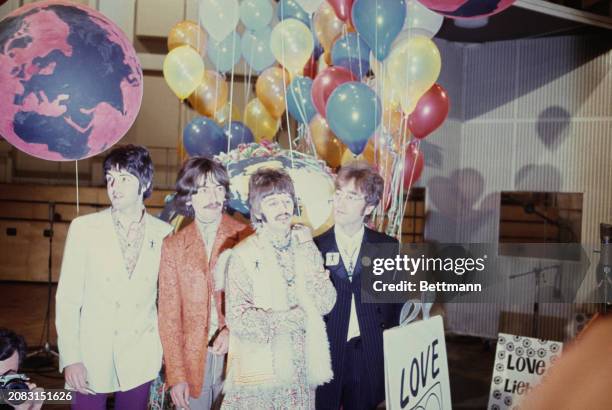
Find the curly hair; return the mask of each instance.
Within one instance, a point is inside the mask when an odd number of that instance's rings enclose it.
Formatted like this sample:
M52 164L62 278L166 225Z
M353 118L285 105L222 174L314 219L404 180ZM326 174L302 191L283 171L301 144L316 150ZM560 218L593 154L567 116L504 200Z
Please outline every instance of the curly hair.
M189 217L194 217L194 212L193 207L187 204L191 199L192 195L196 193L202 182L211 177L226 189L225 200L229 200L230 192L230 183L229 176L226 169L223 165L216 161L205 157L196 156L187 160L183 165L177 176L175 201L178 212Z
M0 362L8 359L16 352L18 353L19 365L21 364L26 355L26 351L27 349L25 340L22 336L17 334L11 330L4 328L0 328Z
M152 194L152 183L154 171L153 163L148 150L145 147L130 144L113 149L105 158L103 164L104 176L112 169L125 170L139 179L139 192L143 192L143 199L147 199Z

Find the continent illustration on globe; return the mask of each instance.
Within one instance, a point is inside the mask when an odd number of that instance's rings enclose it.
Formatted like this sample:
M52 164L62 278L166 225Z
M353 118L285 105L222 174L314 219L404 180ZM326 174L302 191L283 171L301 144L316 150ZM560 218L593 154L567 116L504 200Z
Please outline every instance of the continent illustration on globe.
M143 92L142 70L131 42L117 26L97 11L82 5L61 1L43 1L22 6L0 22L0 131L0 135L19 150L43 159L61 161L87 158L104 151L121 139L132 125L139 111Z

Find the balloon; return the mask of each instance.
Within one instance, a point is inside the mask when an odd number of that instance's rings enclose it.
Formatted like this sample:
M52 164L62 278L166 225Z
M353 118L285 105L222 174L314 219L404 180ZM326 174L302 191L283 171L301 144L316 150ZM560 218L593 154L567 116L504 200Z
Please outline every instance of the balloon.
M313 30L325 51L330 51L335 41L341 36L344 24L336 15L332 7L326 2L320 5L320 6L313 16Z
M434 36L440 29L444 19L442 15L434 12L429 9L416 0L406 0L407 10L403 31L413 32L415 34L423 34L430 38Z
M405 189L409 189L421 176L424 166L424 159L422 151L420 151L418 145L413 142L406 147L406 151L403 169L403 183Z
M205 117L196 117L186 126L183 132L183 144L187 152L191 156L205 156L211 158L219 153L227 151L227 137L223 129L212 119Z
M391 144L390 148L398 152L403 145L402 142L410 141L410 133L408 127L408 120L401 110L397 110L389 107L383 110L382 125L391 136Z
M296 19L302 22L308 26L310 23L310 14L305 11L298 3L296 0L281 0L277 6L277 14L278 18L281 22L287 19Z
M246 144L250 143L255 142L253 134L249 128L241 122L237 121L232 121L230 125L228 133L230 137L230 149L234 149L240 144Z
M341 20L345 22L350 22L351 15L351 11L353 4L353 0L326 0L334 10L337 17Z
M418 35L401 41L392 51L385 63L386 72L389 84L394 90L401 90L399 99L403 109L408 114L413 110L419 98L434 84L438 77L441 69L441 60L439 50L429 38Z
M168 53L164 60L163 67L163 74L167 83L174 93L182 100L186 98L197 88L201 81L204 73L204 64L201 56L194 49L186 45L175 48Z
M254 31L246 30L243 34L241 42L241 49L242 55L252 69L259 72L271 66L275 63L275 58L271 51L270 46L271 29L268 26L260 30Z
M404 0L355 0L352 10L352 20L358 32L369 46L378 60L383 61L389 54L392 43L403 27L406 14L406 6Z
M315 10L317 10L323 1L324 0L297 0L297 2L302 8L304 10L308 13L312 14Z
M220 42L226 38L236 28L240 15L239 5L237 0L199 0L199 16L201 24L208 32L213 39Z
M240 45L240 39L237 33L233 31L233 34L228 36L220 42L213 40L209 42L208 49L208 56L219 72L229 72L239 60L241 55Z
M349 70L359 79L363 78L366 75L370 68L369 60L370 50L366 43L361 39L357 33L348 33L337 40L334 44L331 51L332 61L333 65L343 67Z
M249 127L253 134L256 142L260 142L263 138L271 141L276 134L280 126L280 120L272 116L267 110L263 104L259 99L255 98L249 102L245 108L244 117L244 122L247 127Z
M317 113L317 112L312 102L311 93L313 81L309 78L305 77L295 77L291 82L287 91L287 104L289 112L295 120L301 123L309 123Z
M169 52L170 51L180 46L185 45L191 46L194 49L202 56L205 54L207 43L207 35L197 23L187 20L178 23L173 27L168 35L167 44Z
M265 70L258 78L256 84L256 93L257 97L262 103L273 117L278 118L284 113L286 104L285 99L286 87L290 82L288 73L282 68L276 67L272 67Z
M320 115L316 115L309 124L310 134L317 153L320 158L326 161L329 166L333 168L338 167L341 163L341 159L346 148L338 138L334 135L325 119Z
M307 62L303 70L303 76L313 79L316 77L317 73L318 62L314 54L313 54Z
M438 84L434 84L419 100L414 111L408 116L408 125L415 138L421 139L426 137L438 128L445 120L449 111L449 99L446 90Z
M301 71L313 52L314 44L312 33L305 24L300 21L293 19L287 19L277 24L272 31L270 42L270 48L277 61L279 62L292 73L302 72Z
M358 82L350 82L339 85L333 92L327 101L326 116L331 129L352 152L359 155L364 149L369 138L380 124L381 114L381 105L376 93L366 85Z
M268 26L272 18L273 12L273 8L269 0L243 0L240 5L239 9L240 13L240 18L246 28L252 30L258 30Z
M202 115L212 117L216 111L222 108L227 103L228 95L228 87L226 82L221 75L211 70L205 71L200 84L188 99L193 108Z
M326 108L329 97L336 88L340 85L347 82L356 80L353 74L347 69L340 67L329 67L318 74L313 83L312 88L312 100L315 107L320 114L326 119Z
M228 121L241 121L241 112L232 104L228 102L215 113L213 118L218 124L222 125L226 125Z
M499 13L512 5L516 0L419 0L424 6L439 14L452 18L480 18Z

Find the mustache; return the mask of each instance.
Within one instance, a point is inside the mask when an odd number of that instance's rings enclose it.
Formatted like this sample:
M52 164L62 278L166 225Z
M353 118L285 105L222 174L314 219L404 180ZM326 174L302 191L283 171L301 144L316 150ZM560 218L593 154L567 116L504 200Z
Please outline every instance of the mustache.
M204 207L206 209L210 209L217 208L223 205L219 202L215 202L210 204L209 204Z
M290 218L292 216L288 213L285 213L281 214L275 217L275 220L279 220L284 217L286 217Z

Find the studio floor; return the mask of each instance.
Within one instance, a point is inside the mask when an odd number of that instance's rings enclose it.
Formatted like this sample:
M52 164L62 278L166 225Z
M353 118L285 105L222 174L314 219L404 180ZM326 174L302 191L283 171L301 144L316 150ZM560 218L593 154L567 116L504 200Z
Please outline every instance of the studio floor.
M487 405L491 375L493 366L495 344L490 341L472 337L447 335L446 340L449 364L453 409L485 409ZM47 284L0 282L0 327L7 327L21 334L26 338L30 351L34 351L44 344L46 339L43 332L46 314L48 289ZM63 377L57 372L57 362L52 366L38 361L39 355L26 360L24 371L37 385L50 389L63 388ZM54 307L55 285L52 289L51 308L51 345L55 346L57 338L54 325ZM69 406L45 405L43 409L63 409Z

